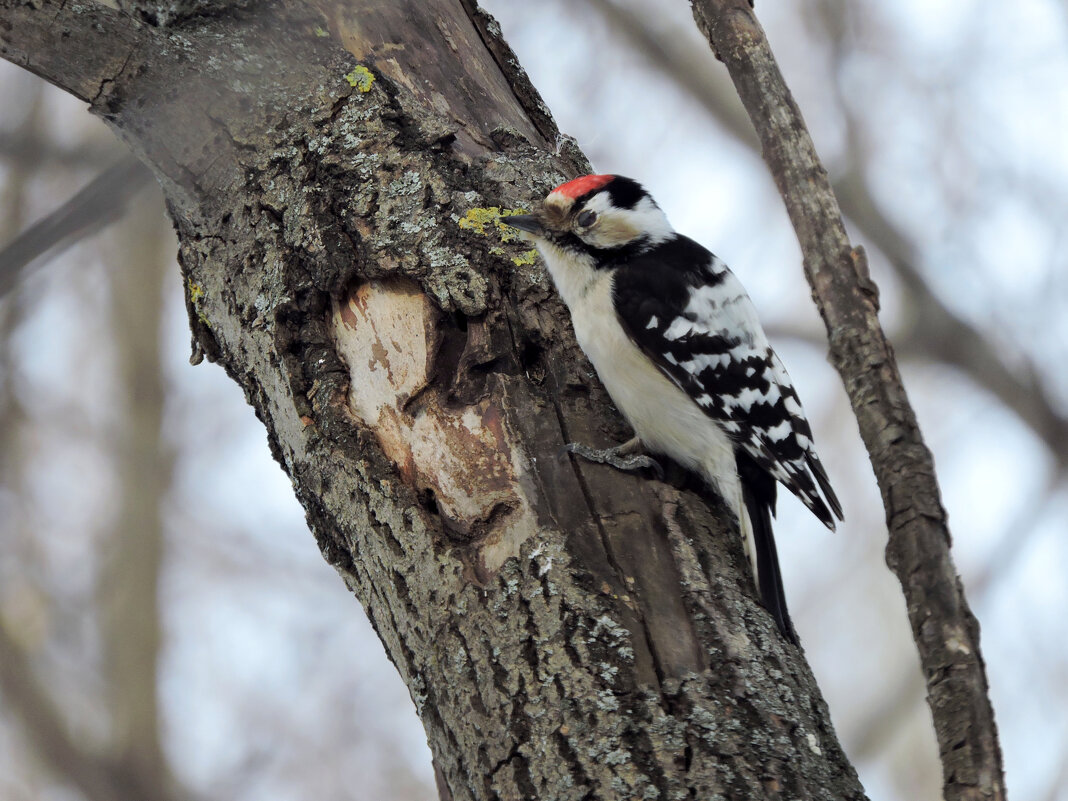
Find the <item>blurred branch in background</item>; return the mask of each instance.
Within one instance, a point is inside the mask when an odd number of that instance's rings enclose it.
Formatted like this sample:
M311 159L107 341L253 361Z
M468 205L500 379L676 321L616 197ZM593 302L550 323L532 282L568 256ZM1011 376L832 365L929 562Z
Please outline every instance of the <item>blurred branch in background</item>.
M61 712L49 697L47 690L35 677L35 672L19 644L8 630L6 624L0 619L0 687L6 706L21 719L24 734L34 753L54 775L81 791L89 801L149 801L151 796L131 795L120 771L95 754L88 753L69 734Z
M105 546L106 554L97 589L102 631L104 673L112 719L109 749L114 763L123 765L132 785L145 797L179 795L159 740L158 670L161 642L159 588L164 546L163 508L171 485L175 456L162 437L165 392L161 358L161 331L166 287L174 283L173 262L164 249L169 243L167 222L158 201L139 204L125 217L118 238L118 256L110 273L113 335L117 359L117 377L122 408L114 438L114 456L118 480L117 517Z
M24 222L23 210L26 200L29 165L35 162L17 159L9 165L5 181L0 187L0 243L13 239L21 229ZM10 486L11 468L16 459L16 431L21 418L21 410L14 389L13 380L0 381L0 486ZM22 92L13 89L13 102L24 104L26 110L21 124L11 135L11 139L32 142L41 140L40 122L42 99L42 86L35 81ZM11 334L18 327L22 314L20 303L0 303L0 377L12 376L13 355L9 346ZM0 269L0 287L4 284ZM4 292L0 289L0 299Z
M61 147L40 136L29 136L20 132L0 131L0 158L16 167L22 164L44 164L69 168L81 168L92 166L104 169L114 158L116 148L93 142L80 143L69 147Z
M172 277L173 262L165 252L167 226L159 202L142 204L121 228L115 269L108 274L114 328L110 340L94 343L99 353L115 348L119 376L114 430L102 437L115 464L119 487L112 532L107 539L108 562L97 578L98 609L79 609L81 618L100 621L102 646L101 683L94 682L95 670L78 671L76 692L91 694L98 687L108 693L109 735L101 740L74 735L84 724L71 714L69 698L42 679L38 659L52 659L48 642L31 620L20 621L18 597L4 597L11 606L11 619L0 618L0 690L8 707L18 714L24 739L55 780L78 789L90 801L172 801L186 797L174 781L160 746L157 667L160 642L158 580L162 557L162 503L170 485L174 453L162 445L163 386L160 331L165 280ZM125 202L105 203L109 186L119 197L142 186L127 160L96 181L94 192L82 192L66 205L75 219L100 222L120 215ZM19 404L9 340L4 337L4 443L18 445L21 416L12 412ZM4 449L3 484L10 488L22 486L21 473L28 469L18 447ZM47 598L30 575L22 575L22 588L8 588L13 592L30 593L48 608L61 605L60 598ZM23 197L10 182L5 199L17 210ZM15 320L20 304L4 303L4 322ZM69 614L70 610L50 608L42 614L51 621ZM90 230L84 221L70 233ZM90 201L110 208L102 214ZM136 171L148 173L135 161Z
M920 674L911 672L899 678L898 683L884 693L878 705L865 710L862 719L852 726L846 740L852 744L851 753L857 759L874 759L887 748L892 737L904 726L923 700L926 687ZM1035 535L1035 509L1040 509L1052 502L1055 492L1065 481L1065 473L1054 471L1046 486L1037 488L1034 498L1023 503L1021 513L1005 530L985 565L969 583L969 596L977 610L989 604L996 583L1006 580L1026 550L1023 546L1025 540Z
M106 772L71 740L59 711L49 698L45 687L39 682L19 640L17 625L13 626L3 613L9 610L0 606L0 693L5 705L22 723L22 730L41 762L51 769L68 771L73 785L80 787L90 801L110 801L117 798L111 791L112 783ZM25 411L15 387L14 372L15 354L11 338L23 319L23 309L20 303L0 303L0 396L0 486L19 496L25 488L22 472L22 445L19 434L25 419ZM0 199L0 241L6 241L21 229L28 182L37 164L20 160L12 163ZM34 141L40 137L42 86L34 84L16 93L15 101L25 103L26 113L15 135L20 139ZM13 503L8 503L5 516L12 549L25 558L28 548L20 525L20 516ZM13 596L21 590L7 583L0 587L4 591L0 599L7 606L19 603Z
M728 76L721 70L708 70L709 55L706 48L693 46L685 37L668 37L650 25L648 20L632 6L610 0L586 0L587 4L598 12L611 27L614 38L621 42L627 42L635 50L644 54L651 64L669 77L674 84L687 92L719 122L725 132L741 143L755 150L759 147L759 140Z
M921 271L922 257L916 245L880 207L865 177L874 156L865 145L868 138L861 116L842 81L850 53L849 25L853 11L843 0L822 0L817 18L831 54L832 80L840 116L846 125L844 171L835 183L835 191L852 224L881 252L902 283L907 296L907 321L904 336L909 346L927 358L954 366L1012 410L1046 445L1062 472L1068 469L1068 418L1059 410L1031 358L1023 358L1018 369L1012 369L1001 356L1007 343L991 340L978 327L953 312L935 293Z
M163 397L160 357L160 329L164 279L174 264L163 252L165 223L158 203L144 204L123 228L121 255L112 274L115 330L113 340L119 352L121 413L117 432L105 439L116 442L121 501L111 545L112 560L99 585L105 632L104 685L111 690L111 742L103 748L91 738L81 736L64 694L42 679L37 660L49 658L47 636L39 621L62 618L58 598L48 598L27 557L17 581L6 585L0 617L0 694L20 719L22 735L39 762L56 780L78 790L90 801L117 801L176 798L158 739L156 658L159 644L157 585L162 539L160 504L169 483L171 453L161 448L160 433ZM96 160L113 150L98 142L85 142L68 149L57 148L42 128L42 83L33 80L24 87L26 110L18 128L0 135L0 155L10 161L3 190L0 241L12 243L0 253L0 287L17 295L0 306L0 408L3 420L0 430L0 484L20 507L32 491L24 480L28 467L22 445L27 424L12 337L29 311L17 298L26 266L39 256L71 244L123 216L130 198L145 186L150 175L134 158L124 157L53 212L18 236L28 198L27 186L42 169L85 167L84 158ZM33 549L33 536L20 527L21 513L12 507L5 526L12 545ZM90 693L94 671L80 671L79 682ZM26 613L26 604L40 608L39 613ZM97 342L100 353L108 350L108 342ZM47 357L47 345L37 355Z
M922 350L926 357L953 365L1011 409L1046 445L1063 470L1068 468L1068 418L1058 409L1033 362L1024 357L1018 369L1011 368L1000 355L1001 348L974 325L952 311L935 293L920 271L921 256L907 235L882 211L865 176L868 160L860 147L852 115L847 113L850 146L844 171L832 185L846 217L865 241L883 255L903 283L911 328L894 337L894 346ZM607 0L586 0L611 26L619 41L626 41L694 98L735 140L756 151L760 144L731 84L720 72L707 70L708 54L682 37L667 40L630 5Z
M924 356L954 366L1012 410L1045 444L1062 471L1068 469L1068 419L1058 409L1031 358L1022 358L1020 367L1013 370L999 354L1004 348L988 338L974 325L951 311L932 290L917 267L920 258L913 245L878 209L861 175L861 159L852 160L850 171L834 184L851 221L866 239L877 247L894 269L908 295L907 304L911 326L895 338L895 343Z
M58 252L76 242L83 237L97 232L121 217L130 201L152 178L151 172L132 156L127 156L94 179L48 216L32 225L0 249L0 299L20 281L27 267L38 257L50 251Z
M981 570L969 583L969 596L977 609L989 604L996 584L1012 575L1015 565L1027 551L1023 544L1038 531L1034 524L1036 512L1051 503L1058 489L1065 480L1065 473L1053 470L1046 485L1035 490L1034 497L1025 501L1015 521L1007 527ZM866 710L858 723L853 726L847 738L851 745L851 752L856 759L874 759L888 747L888 743L900 728L904 726L923 700L926 685L917 671L900 676L897 683L885 692L878 705Z

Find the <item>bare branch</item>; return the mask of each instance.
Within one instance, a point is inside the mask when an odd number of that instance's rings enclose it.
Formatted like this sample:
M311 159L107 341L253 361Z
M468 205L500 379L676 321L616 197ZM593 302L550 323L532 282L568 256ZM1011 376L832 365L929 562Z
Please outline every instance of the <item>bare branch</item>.
M1005 795L1001 756L979 644L978 624L969 609L949 551L950 535L930 453L923 441L891 351L877 318L877 289L870 278L863 250L851 247L837 201L799 111L783 79L760 24L745 0L699 0L693 3L694 18L726 65L761 140L762 152L784 200L804 255L804 269L829 333L832 361L843 379L882 493L889 534L886 559L901 583L926 679L943 768L946 799L1003 799Z

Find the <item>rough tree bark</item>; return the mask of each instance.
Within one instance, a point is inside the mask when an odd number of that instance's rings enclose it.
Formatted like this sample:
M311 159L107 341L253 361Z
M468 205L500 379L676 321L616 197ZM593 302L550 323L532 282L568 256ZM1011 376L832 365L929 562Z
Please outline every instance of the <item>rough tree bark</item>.
M901 583L925 678L943 769L945 799L949 801L993 801L1006 798L1002 759L979 640L979 626L969 607L950 552L950 534L930 451L924 442L889 345L878 320L878 292L869 275L864 250L850 245L838 204L799 111L781 75L764 33L747 0L694 0L694 18L726 65L760 138L763 155L781 193L803 251L805 273L828 330L832 361L843 379L882 494L889 534L885 559Z
M193 14L157 28L98 5L50 0L0 0L0 54L87 101L157 174L179 235L195 353L220 363L241 387L267 429L271 449L290 475L324 555L359 598L414 698L443 781L454 799L794 798L861 799L864 794L834 735L825 706L801 653L783 642L753 595L736 536L714 507L690 491L555 457L565 441L616 442L627 434L572 338L565 312L529 252L501 240L491 208L520 206L588 167L583 157L558 131L489 17L468 1L267 3L223 10L198 3Z

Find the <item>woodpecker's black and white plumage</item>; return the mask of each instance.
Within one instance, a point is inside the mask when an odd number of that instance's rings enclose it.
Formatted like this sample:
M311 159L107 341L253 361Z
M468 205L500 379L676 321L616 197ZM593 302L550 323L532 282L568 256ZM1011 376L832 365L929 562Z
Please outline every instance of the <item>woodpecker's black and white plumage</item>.
M786 638L797 641L786 607L771 526L778 481L796 495L832 531L843 513L814 447L810 428L788 374L767 340L752 303L740 282L720 259L692 240L675 232L659 207L641 185L627 177L589 174L554 188L535 215L505 217L502 221L529 234L536 244L559 291L570 310L578 341L615 403L635 430L636 440L602 453L577 445L570 448L581 455L625 467L644 463L639 459L620 457L639 442L652 452L665 454L703 477L738 517L758 591Z

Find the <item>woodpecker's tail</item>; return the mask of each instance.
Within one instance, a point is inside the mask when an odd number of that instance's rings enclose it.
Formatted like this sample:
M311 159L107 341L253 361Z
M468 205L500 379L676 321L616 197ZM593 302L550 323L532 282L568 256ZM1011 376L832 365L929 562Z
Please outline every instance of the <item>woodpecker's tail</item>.
M776 480L760 468L743 452L738 452L738 469L741 482L745 510L739 510L740 525L747 542L747 551L754 570L754 579L763 604L775 620L783 636L797 646L799 642L788 612L771 522L776 502Z

